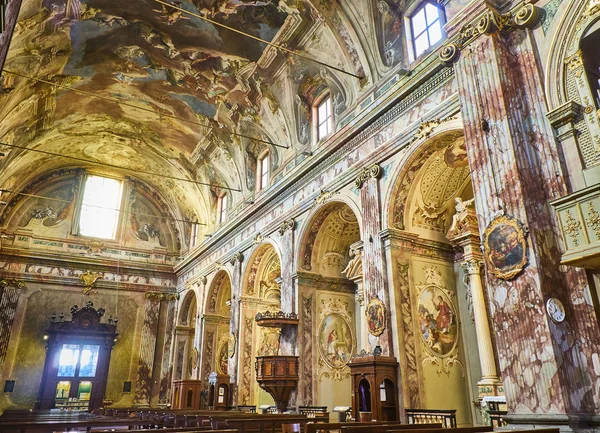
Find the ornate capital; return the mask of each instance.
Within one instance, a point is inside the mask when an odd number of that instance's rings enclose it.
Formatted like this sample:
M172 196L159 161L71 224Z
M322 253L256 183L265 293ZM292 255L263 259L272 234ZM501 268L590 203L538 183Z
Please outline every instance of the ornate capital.
M1 279L0 282L0 286L5 288L6 287L14 287L18 289L22 289L26 287L26 286L25 282L21 280L11 279Z
M381 174L381 169L378 164L374 164L367 168L363 169L359 175L356 178L354 183L357 188L361 188L369 179L378 179Z
M200 280L203 286L206 286L207 282L207 277L205 276L203 276Z
M159 301L165 298L165 295L159 292L146 292L145 294L145 298L148 300L155 301Z
M282 237L288 229L293 230L295 226L295 221L293 218L289 218L291 219L284 220L281 224L278 230L279 233Z
M257 234L254 239L254 244L256 245L261 244L264 240L265 239L264 236L261 235L261 233L257 233Z
M174 301L179 299L179 294L175 293L164 294L164 299L168 301Z
M457 60L459 52L470 44L483 34L490 34L496 31L509 31L517 28L524 27L531 28L537 24L541 15L540 9L532 4L527 4L521 4L505 14L498 14L495 10L489 9L486 10L470 23L461 28L457 35L450 40L445 46L440 49L439 56L443 62L450 63Z
M465 262L461 264L462 267L467 274L470 275L480 274L483 267L483 262L482 260L474 259L470 259Z
M242 263L244 258L244 257L242 253L241 252L237 252L232 256L230 260L230 264L235 266L237 262Z
M316 198L314 203L312 207L314 208L314 207L322 204L328 201L333 195L337 193L336 191L321 190L319 195Z

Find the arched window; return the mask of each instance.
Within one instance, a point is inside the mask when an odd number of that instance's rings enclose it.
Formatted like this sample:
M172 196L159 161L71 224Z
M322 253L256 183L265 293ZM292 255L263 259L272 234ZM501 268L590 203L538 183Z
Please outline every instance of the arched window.
M269 151L264 151L261 155L258 160L258 164L257 171L258 169L257 184L257 190L261 191L266 188L269 184L270 176L270 155Z
M410 26L406 26L409 33L408 38L411 42L411 61L413 61L444 38L443 26L445 23L444 9L435 2L425 1L418 6L409 16Z
M226 221L228 202L228 197L226 193L222 193L219 197L218 202L218 223L220 224Z
M330 135L333 130L333 113L331 95L327 93L325 96L319 99L316 105L315 116L315 123L317 127L317 140L319 141L325 138Z

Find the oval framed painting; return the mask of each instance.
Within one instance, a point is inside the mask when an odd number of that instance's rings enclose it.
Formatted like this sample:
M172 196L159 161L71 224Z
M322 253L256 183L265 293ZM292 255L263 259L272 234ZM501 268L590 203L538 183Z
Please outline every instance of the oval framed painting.
M375 295L369 302L365 310L365 313L369 332L374 336L378 336L382 334L386 327L386 321L387 313L386 308L382 301Z
M499 279L509 280L513 278L523 270L527 263L527 247L525 237L525 232L520 222L514 218L506 215L502 215L493 219L489 224L484 233L483 237L484 253L486 264L490 272Z
M418 298L418 316L420 333L424 344L427 350L432 354L439 357L445 357L451 355L455 350L458 340L458 322L457 311L453 303L447 294L437 286L431 285L424 288Z
M338 313L330 313L322 319L318 329L318 340L319 350L324 361L330 368L342 368L347 365L355 351L355 343L356 341L352 325L347 318Z

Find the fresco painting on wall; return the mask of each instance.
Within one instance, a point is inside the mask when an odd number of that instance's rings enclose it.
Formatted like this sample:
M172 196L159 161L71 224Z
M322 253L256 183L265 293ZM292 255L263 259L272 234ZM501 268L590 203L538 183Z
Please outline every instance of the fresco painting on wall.
M324 317L319 328L319 347L321 351L322 357L331 368L342 368L346 366L354 352L353 336L351 327L347 320L340 314L336 313L331 313Z
M505 215L501 215L492 220L484 232L484 249L486 262L490 270L497 278L504 279L510 279L516 276L525 266L527 262L525 234L521 224L515 219Z
M429 350L440 356L445 356L453 352L455 346L457 341L457 320L454 307L446 294L439 288L432 286L428 286L420 293L418 306L420 330L426 346Z
M224 341L221 345L218 354L218 369L220 374L228 374L228 364L229 354L228 341Z

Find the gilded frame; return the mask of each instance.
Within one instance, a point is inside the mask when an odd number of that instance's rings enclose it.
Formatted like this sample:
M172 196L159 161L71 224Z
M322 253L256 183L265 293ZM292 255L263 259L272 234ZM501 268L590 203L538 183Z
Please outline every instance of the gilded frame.
M365 310L366 317L368 329L371 334L375 336L381 335L386 328L387 316L387 312L386 308L384 304L379 298L375 296L369 302Z
M521 223L516 219L510 216L504 215L500 215L492 220L488 225L483 236L484 256L488 270L498 279L508 280L512 279L522 271L527 264L527 251L526 234Z

